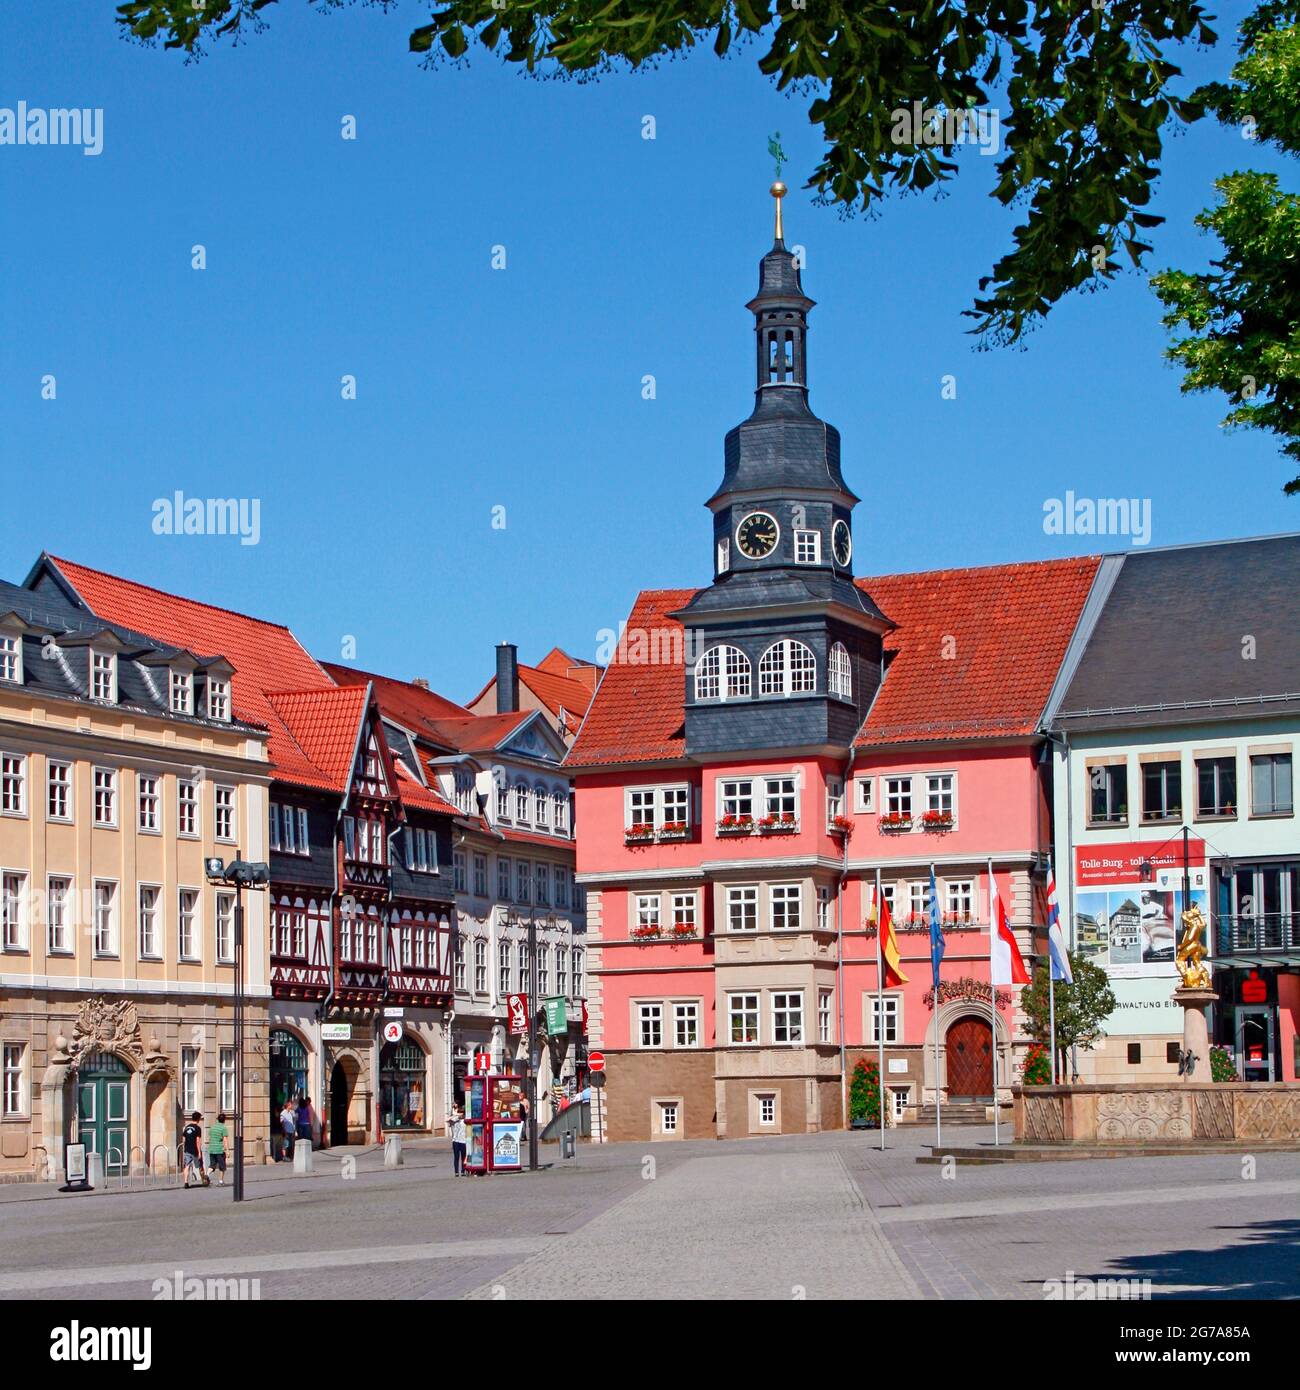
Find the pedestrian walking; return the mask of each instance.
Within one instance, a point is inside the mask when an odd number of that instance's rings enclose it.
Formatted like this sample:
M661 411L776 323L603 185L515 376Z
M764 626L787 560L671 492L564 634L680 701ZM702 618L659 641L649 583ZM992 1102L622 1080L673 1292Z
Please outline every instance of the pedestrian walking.
M280 1114L280 1121L282 1140L283 1160L292 1161L296 1134L296 1109L292 1100L286 1099Z
M228 1134L225 1112L220 1112L216 1121L209 1129L208 1139L209 1171L218 1175L218 1185L224 1187L224 1176L227 1169L226 1145Z
M184 1161L184 1186L188 1188L193 1185L208 1185L209 1180L204 1170L201 1149L202 1132L201 1113L195 1110L182 1132ZM192 1185L190 1179L192 1174L199 1180Z
M309 1150L314 1147L313 1141L314 1115L309 1096L304 1095L298 1106L295 1119L296 1135L296 1142L305 1142Z
M466 1175L465 1161L467 1136L464 1118L459 1106L454 1106L448 1121L448 1128L452 1143L453 1171L456 1176Z

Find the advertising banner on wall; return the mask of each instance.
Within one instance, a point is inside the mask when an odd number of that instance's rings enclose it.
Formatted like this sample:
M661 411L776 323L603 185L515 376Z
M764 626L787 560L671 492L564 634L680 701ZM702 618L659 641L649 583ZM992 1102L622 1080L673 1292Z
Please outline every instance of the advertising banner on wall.
M1188 904L1183 901L1182 845L1168 846L1158 854L1139 842L1076 849L1074 905L1075 950L1087 960L1105 970L1112 979L1176 978L1175 956L1182 912ZM1208 883L1204 845L1193 845L1189 858L1192 902L1209 918ZM1143 864L1151 865L1144 877Z

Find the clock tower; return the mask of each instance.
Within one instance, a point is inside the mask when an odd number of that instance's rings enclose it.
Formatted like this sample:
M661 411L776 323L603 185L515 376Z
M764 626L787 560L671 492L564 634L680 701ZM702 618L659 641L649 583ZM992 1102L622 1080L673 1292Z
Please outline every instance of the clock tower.
M760 262L758 294L747 304L755 319L756 391L752 415L726 434L723 479L707 505L713 516L713 583L675 615L686 629L686 748L689 755L776 750L847 751L881 680L882 637L893 625L853 582L853 510L858 501L841 474L839 432L813 414L808 401L808 314L814 303L803 291L799 262L783 243L782 200L787 190L779 180L770 189L776 201L775 242Z

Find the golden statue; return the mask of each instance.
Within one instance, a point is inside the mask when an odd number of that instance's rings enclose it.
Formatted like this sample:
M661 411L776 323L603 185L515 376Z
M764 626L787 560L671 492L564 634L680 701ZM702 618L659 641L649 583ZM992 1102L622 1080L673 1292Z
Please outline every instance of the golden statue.
M1183 933L1176 950L1176 964L1181 976L1182 989L1211 989L1212 981L1210 971L1203 963L1208 953L1205 943L1206 923L1199 906L1194 905L1181 914Z

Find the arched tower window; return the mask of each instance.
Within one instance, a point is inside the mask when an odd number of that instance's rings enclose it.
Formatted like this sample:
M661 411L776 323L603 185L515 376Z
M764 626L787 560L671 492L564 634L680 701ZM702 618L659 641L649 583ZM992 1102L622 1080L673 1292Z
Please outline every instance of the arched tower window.
M752 688L750 662L742 651L732 646L722 645L708 649L697 661L695 669L695 697L697 701L729 700L749 697Z
M816 691L816 659L812 650L804 643L790 639L775 642L764 652L759 665L759 696L781 696Z
M846 648L842 642L835 642L830 649L828 660L828 693L847 699L852 699L852 673L850 659Z

